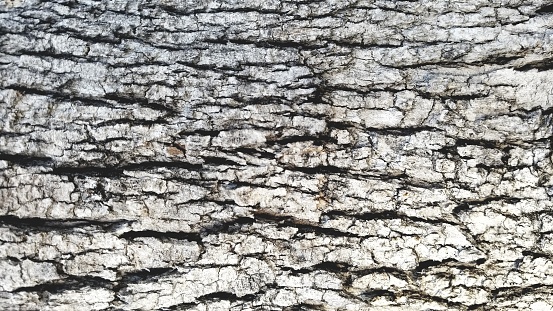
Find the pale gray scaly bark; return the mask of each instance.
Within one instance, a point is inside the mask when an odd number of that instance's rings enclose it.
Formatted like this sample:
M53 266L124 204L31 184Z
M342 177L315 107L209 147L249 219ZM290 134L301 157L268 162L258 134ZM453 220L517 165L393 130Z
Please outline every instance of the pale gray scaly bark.
M551 310L553 306L553 178L552 149L553 75L553 1L493 0L224 1L198 0L177 1L3 0L0 11L0 310Z

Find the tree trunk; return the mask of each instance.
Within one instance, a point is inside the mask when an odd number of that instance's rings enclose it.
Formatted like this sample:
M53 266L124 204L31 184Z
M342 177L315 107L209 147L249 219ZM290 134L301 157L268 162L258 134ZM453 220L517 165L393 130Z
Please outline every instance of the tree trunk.
M0 7L0 310L551 310L553 306L553 174L552 151L553 75L553 6L551 1L534 0L396 1L383 0L315 1L180 1L4 0Z

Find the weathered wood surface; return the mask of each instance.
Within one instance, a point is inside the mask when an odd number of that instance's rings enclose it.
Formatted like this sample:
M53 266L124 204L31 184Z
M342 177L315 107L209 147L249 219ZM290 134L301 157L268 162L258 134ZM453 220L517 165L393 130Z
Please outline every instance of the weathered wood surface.
M4 0L0 11L0 310L551 310L553 303L552 113L553 109L553 2L540 0L392 1L387 0L331 1L60 1Z

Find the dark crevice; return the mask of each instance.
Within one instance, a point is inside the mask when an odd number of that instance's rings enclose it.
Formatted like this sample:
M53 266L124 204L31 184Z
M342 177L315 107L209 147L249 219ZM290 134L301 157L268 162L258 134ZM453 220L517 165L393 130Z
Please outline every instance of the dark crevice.
M368 220L368 221L372 220L381 219L397 219L402 217L395 211L380 211L368 213L358 214L349 214L345 212L341 211L329 211L322 214L323 215L331 218L342 217L350 217L363 220Z
M27 133L22 133L14 132L4 131L0 130L0 137L11 137L9 138L17 137L21 137L27 135Z
M347 273L351 271L352 270L352 266L350 264L342 262L326 261L324 261L309 268L312 270L321 270L331 272L340 273Z
M305 268L298 268L300 269L289 267L284 266L279 268L283 271L286 271L293 275L298 275L305 274L313 272L313 269L309 267Z
M416 93L423 98L428 99L434 99L442 101L450 100L453 101L469 101L471 100L485 98L490 95L486 93L464 94L440 94L432 93L415 89L410 91L416 92Z
M144 107L147 107L159 111L167 112L171 115L175 115L179 113L172 108L166 106L160 103L156 103L148 100L147 98L141 97L126 96L119 94L111 93L113 94L105 94L103 97L106 99L113 100L119 103L130 104L138 104Z
M480 258L476 260L475 263L476 265L480 265L484 264L487 260L486 258Z
M67 53L56 53L50 50L42 50L36 51L25 49L19 49L16 54L6 53L6 54L14 56L30 55L35 56L46 58L62 59L66 60L70 60L76 62L90 61L91 60L81 56Z
M353 122L349 122L331 121L327 121L329 120L326 121L328 129L334 129L347 130L353 128L358 128L359 125L358 125Z
M467 305L467 310L488 310L484 307L488 305L485 303L481 303L483 304L479 304Z
M338 175L343 174L347 175L349 173L348 169L342 168L339 167L326 165L326 166L322 165L324 166L308 167L291 167L289 166L285 167L287 170L300 172L311 175L318 174L334 174Z
M549 254L541 253L530 251L523 251L522 254L524 256L528 256L534 258L550 258L553 257Z
M250 225L255 222L255 218L245 217L237 217L225 222L214 222L203 226L201 233L203 235L207 234L220 233L233 233L241 231L244 226Z
M226 158L220 157L203 157L204 163L204 165L219 166L243 166L239 163Z
M159 6L155 6L167 12L176 16L188 16L200 14L207 14L230 13L249 13L270 14L274 14L279 15L283 13L277 10L273 10L258 8L240 7L234 8L228 7L224 8L194 9L190 9L186 10L186 7L174 7L169 5L161 4Z
M129 231L122 234L118 237L129 240L132 240L143 237L152 237L164 241L171 239L180 240L194 241L200 243L203 241L199 233L191 232L179 232L161 231L145 230L143 231Z
M553 14L553 4L548 4L542 7L537 10L536 9L536 14L545 15L549 14Z
M85 277L72 277L74 276L63 279L45 283L33 286L25 287L20 287L13 291L14 293L21 292L32 292L39 293L43 292L54 293L58 293L63 292L69 290L80 290L84 288L100 288L113 289L113 284L109 281L102 278L89 276Z
M196 297L196 301L217 301L224 300L233 302L238 301L252 301L256 299L256 295L254 294L250 294L242 296L239 296L235 294L230 292L226 292L222 291L223 292L216 292L204 295L197 298Z
M479 62L480 63L485 64L489 64L504 65L509 63L512 61L523 58L523 56L501 56L493 55Z
M293 227L297 229L296 237L298 234L313 233L323 235L339 237L358 237L354 234L330 228L326 228L320 227L314 224L304 223L300 221L295 219L291 216L282 216L269 213L259 212L254 212L255 220L264 223L273 223L280 227Z
M52 169L49 174L69 176L86 176L107 177L116 178L120 177L123 173L123 169L114 167L64 167L60 166Z
M360 214L355 214L347 213L343 211L332 210L327 212L322 213L322 215L331 218L344 217L348 217L366 221L379 220L388 220L401 219L408 222L420 222L440 225L445 224L457 225L457 224L447 220L443 219L433 219L425 218L414 216L410 216L396 211L386 210L382 211L368 212Z
M186 207L191 205L192 204L201 204L212 203L225 207L234 206L236 205L235 201L231 200L219 200L211 198L204 197L204 198L193 200L189 200L185 202L177 204L180 206ZM208 187L212 187L217 183L213 182L207 182L202 186ZM228 187L232 189L236 189L232 186L232 182ZM186 180L183 182L191 182ZM226 187L225 183L222 187Z
M127 286L128 284L144 282L145 281L151 281L163 276L171 274L176 271L174 268L149 268L146 269L128 272L120 273L118 283L114 290L118 291Z
M277 156L273 153L264 151L251 148L235 148L231 151L238 153L241 153L262 158L269 159L273 159Z
M120 119L115 119L101 122L95 125L98 127L109 126L111 126L122 124L141 125L149 126L157 124L167 124L168 122L169 121L163 119L147 120L135 119L124 118Z
M194 135L205 136L215 137L218 136L221 131L219 130L202 130L199 129L191 131L185 130L178 133L181 136L190 136Z
M468 211L470 211L471 208L469 204L467 203L462 203L458 205L452 210L452 212L453 214L459 216L459 215Z
M193 308L198 306L198 304L196 303L183 303L175 305L165 308L160 309L160 311L171 310L176 310L180 311L193 309ZM121 310L119 309L117 309L117 311Z
M383 135L404 136L412 136L418 133L427 131L432 132L443 131L434 127L424 126L420 126L418 127L395 127L379 128L375 128L369 127L365 128L365 132L370 133L374 133Z
M323 304L319 305L307 303L299 303L301 304L297 304L283 308L282 310L285 311L321 311L328 310Z
M502 287L491 290L491 294L493 298L502 297L508 297L512 298L518 296L523 296L533 292L548 292L550 293L553 289L553 285L539 284L533 284L535 285L523 286Z
M46 96L56 99L76 103L80 102L86 105L97 107L113 107L113 104L107 101L100 98L89 98L66 93L60 91L50 90L45 90L34 87L30 87L21 85L12 85L4 87L7 89L12 89L17 91L23 94L30 94Z
M430 260L420 261L414 271L417 274L419 274L425 270L426 270L432 267L439 266L452 262L456 262L458 261L452 258L448 258L450 259L445 259L441 261Z
M34 218L21 218L14 216L6 216L0 216L0 224L7 226L14 227L23 230L41 230L45 231L54 230L71 230L76 228L91 227L96 227L101 228L107 231L113 231L122 226L134 222L130 220L103 221L79 219L56 219Z
M548 58L540 61L531 62L527 64L520 67L515 67L514 69L518 71L526 71L534 69L536 69L539 71L553 70L553 58Z
M296 136L289 136L279 139L271 139L267 140L267 144L287 145L290 144L302 142L311 142L317 146L321 146L328 143L335 143L336 141L335 139L329 136L319 136L300 135Z
M366 291L362 293L359 295L362 300L367 301L372 301L378 298L383 297L387 297L393 300L397 299L396 298L396 294L394 292L387 290L369 290L371 291Z
M203 42L207 43L223 45L231 44L244 45L253 45L257 47L264 48L294 49L301 50L314 50L327 46L323 43L307 42L294 41L286 40L277 41L265 40L247 40L230 38L226 36L223 36L215 39L204 39Z
M508 148L510 147L507 143L503 142L487 140L483 140L463 139L457 138L455 142L455 147L477 146L490 149L498 149L503 150L504 148Z
M461 203L456 206L452 211L453 214L458 216L469 211L474 207L486 205L496 202L504 202L508 204L515 204L521 202L523 198L519 198L507 196L494 196L476 200L469 200Z
M436 302L437 303L446 305L449 308L455 308L453 309L458 310L461 308L465 309L466 307L463 303L454 302L448 299L436 296L430 295L427 294L422 292L410 290L406 290L408 291L403 291L402 290L401 295L408 296L413 299L420 299L426 301Z
M0 160L4 160L23 167L38 166L50 166L54 163L54 159L47 157L35 156L16 154L0 153Z

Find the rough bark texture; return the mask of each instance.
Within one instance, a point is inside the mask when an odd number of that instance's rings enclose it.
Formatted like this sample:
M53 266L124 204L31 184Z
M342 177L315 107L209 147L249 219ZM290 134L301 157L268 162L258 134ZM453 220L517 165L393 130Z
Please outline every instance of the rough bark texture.
M553 205L552 124L553 102L553 2L539 0L391 1L387 0L325 1L86 1L4 0L0 8L0 307L4 310L534 310L551 310L553 303Z

